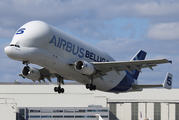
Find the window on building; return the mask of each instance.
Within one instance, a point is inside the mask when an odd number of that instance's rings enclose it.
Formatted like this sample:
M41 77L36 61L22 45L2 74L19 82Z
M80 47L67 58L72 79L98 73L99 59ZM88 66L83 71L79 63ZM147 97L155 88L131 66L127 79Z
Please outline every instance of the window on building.
M109 113L110 111L109 115L109 119L112 120L116 120L116 103L110 103L109 106L109 111L110 109Z
M42 109L41 112L42 113L50 113L53 112L49 109L50 110L46 109Z
M69 116L71 115L67 116L64 116L64 118L74 118L74 116Z
M131 103L131 120L138 120L138 103Z
M40 118L40 116L30 116L30 118Z
M104 118L108 118L108 116L101 115L103 116L100 117Z
M25 113L25 108L21 108L20 110L19 108L19 120L25 120L27 118L25 117L26 115L25 116L26 111Z
M87 110L87 112L97 112L97 110Z
M82 116L79 115L75 116L75 118L85 118L85 116Z
M63 112L63 110L53 110L53 113L59 113Z
M179 104L175 104L175 120L179 120Z
M74 110L64 110L64 113L74 113Z
M109 111L105 109L103 110L98 110L98 112L107 112Z
M161 103L154 103L154 120L161 120Z
M76 113L83 113L87 111L84 110L75 110Z
M40 113L40 110L30 110L30 113Z
M52 116L48 115L45 115L41 116L41 118L52 118Z
M55 115L54 114L53 118L63 118L63 116Z
M91 115L89 116L86 117L88 118L95 118L95 116Z

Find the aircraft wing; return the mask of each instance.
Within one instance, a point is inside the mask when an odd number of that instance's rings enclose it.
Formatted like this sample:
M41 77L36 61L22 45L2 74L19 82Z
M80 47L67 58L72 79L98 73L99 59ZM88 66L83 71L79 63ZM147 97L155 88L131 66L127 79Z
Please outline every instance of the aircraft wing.
M154 69L151 67L157 66L157 64L169 63L173 63L172 62L166 59L157 59L155 60L144 60L128 61L122 61L106 62L91 62L91 64L93 64L96 70L97 69L100 73L105 74L105 73L110 71L112 70L116 71L118 73L120 71L130 71L128 72L132 73L132 70L136 69L137 70L140 72L141 72L141 69L144 68L150 68L152 70Z
M45 81L44 80L44 78L47 78L51 83L51 79L49 78L54 78L56 76L54 74L50 73L50 71L48 69L44 68L40 68L39 71L40 72L42 76L41 80Z

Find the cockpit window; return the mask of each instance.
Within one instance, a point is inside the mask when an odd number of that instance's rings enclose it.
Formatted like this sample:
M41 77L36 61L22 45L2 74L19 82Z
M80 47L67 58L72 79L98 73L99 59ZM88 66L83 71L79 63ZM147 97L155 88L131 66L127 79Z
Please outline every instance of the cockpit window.
M10 45L10 46L14 46L20 48L20 46L19 45L11 44Z
M14 44L10 44L10 46L16 46Z
M20 46L18 45L16 45L14 46L20 48Z

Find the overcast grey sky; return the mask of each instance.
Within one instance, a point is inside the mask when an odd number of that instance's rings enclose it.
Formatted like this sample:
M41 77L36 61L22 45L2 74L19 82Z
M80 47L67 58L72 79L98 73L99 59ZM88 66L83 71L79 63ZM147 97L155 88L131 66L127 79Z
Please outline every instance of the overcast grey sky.
M0 54L1 52L0 61L1 65L0 74L0 82L11 82L14 80L26 81L27 82L31 80L21 78L16 74L20 73L24 65L20 62L12 60L5 55L4 50L5 46L9 45L14 34L18 28L27 22L34 20L41 20L75 36L104 50L114 58L115 60L122 61L130 60L137 51L141 49L147 52L147 59L153 59L166 58L173 61L173 64L166 64L155 67L153 72L149 69L143 69L139 77L139 83L162 83L167 72L173 73L174 77L174 82L173 86L179 88L178 74L179 70L178 66L179 64L179 1L177 0L127 0L88 0L0 0Z

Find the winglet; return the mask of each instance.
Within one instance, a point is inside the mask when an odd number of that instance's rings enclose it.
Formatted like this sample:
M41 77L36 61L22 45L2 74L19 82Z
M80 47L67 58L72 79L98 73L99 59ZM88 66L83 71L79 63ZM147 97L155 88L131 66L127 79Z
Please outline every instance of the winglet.
M172 64L172 63L171 59L169 62Z
M164 88L168 89L172 89L172 81L173 75L171 73L167 73L167 74L164 81L163 86Z

